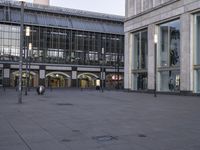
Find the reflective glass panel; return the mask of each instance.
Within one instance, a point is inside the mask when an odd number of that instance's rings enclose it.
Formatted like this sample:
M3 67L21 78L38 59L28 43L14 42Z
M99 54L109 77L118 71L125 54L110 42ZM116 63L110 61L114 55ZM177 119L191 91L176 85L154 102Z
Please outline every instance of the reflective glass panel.
M196 19L197 24L196 31L196 60L195 64L198 65L200 65L200 16L197 16Z
M170 40L170 66L175 66L180 65L180 56L179 58L180 54L180 21L174 21L169 24Z
M200 70L197 70L197 81L196 79L197 83L196 81L197 88L197 92L200 93Z
M134 80L135 84L134 82L135 86L134 84L135 90L146 90L147 88L147 84L148 82L147 77L147 73L137 73L139 74L135 74L135 79Z
M160 63L160 67L168 67L179 66L180 64L180 22L181 21L178 20L174 21L160 25L160 59L159 57Z
M134 34L134 69L139 69L139 59L140 55L139 57L140 51L140 34L138 33L136 34Z
M160 66L163 66L164 67L169 65L168 58L169 53L168 50L169 45L168 41L169 37L168 32L168 24L164 24L160 26Z
M147 39L148 35L147 36L147 31L145 31L141 33L141 67L142 69L146 69L147 67L147 60L148 62L147 58L148 59L147 55L148 57L148 43Z
M160 72L160 91L168 91L175 92L180 91L180 72L178 71L162 71L164 72Z
M148 53L148 48L147 31L140 31L142 32L135 33L134 36L134 69L147 69L147 65Z

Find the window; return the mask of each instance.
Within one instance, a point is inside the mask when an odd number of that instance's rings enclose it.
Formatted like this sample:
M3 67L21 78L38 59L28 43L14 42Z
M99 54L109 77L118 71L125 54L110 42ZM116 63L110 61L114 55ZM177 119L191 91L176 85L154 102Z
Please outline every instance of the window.
M159 67L158 69L160 77L160 83L159 90L162 91L170 91L175 92L180 91L180 22L181 21L178 20L174 21L163 24L160 25L160 33L159 48L158 63Z
M200 93L200 13L198 14L196 14L195 17L195 22L194 26L195 24L194 30L195 28L194 34L195 32L195 46L196 48L194 52L194 75L195 73L194 86L195 84L194 90L196 93Z
M148 55L148 41L147 39L148 35L147 30L143 30L138 32L137 32L133 34L133 40L134 46L133 53L134 57L133 55L134 60L133 65L134 85L134 89L137 90L146 90L148 88L147 85L147 73Z
M16 61L18 60L16 59L19 55L20 35L20 31L19 33L20 28L18 26L6 25L0 24L0 55L2 55L1 59L5 60L9 60Z
M163 71L160 73L161 79L160 77L161 82L160 84L162 85L160 89L162 91L169 91L173 92L181 90L180 89L180 72L178 71Z

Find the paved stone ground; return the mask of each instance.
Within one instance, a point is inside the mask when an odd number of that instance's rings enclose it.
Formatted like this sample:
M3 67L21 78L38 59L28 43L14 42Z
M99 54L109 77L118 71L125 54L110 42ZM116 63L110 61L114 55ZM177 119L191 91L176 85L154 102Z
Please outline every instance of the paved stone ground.
M187 97L175 96L159 95L157 99L152 96L154 95L111 91L106 91L103 93L95 91L87 90L82 91L73 89L47 91L44 96L38 96L33 90L28 96L24 96L22 105L17 104L17 94L15 90L7 90L4 93L0 88L0 150L200 150L200 97Z

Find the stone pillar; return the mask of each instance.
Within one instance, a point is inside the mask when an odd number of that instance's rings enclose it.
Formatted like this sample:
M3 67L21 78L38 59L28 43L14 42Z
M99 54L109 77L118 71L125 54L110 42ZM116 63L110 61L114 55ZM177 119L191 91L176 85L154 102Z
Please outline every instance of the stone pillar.
M4 64L3 67L3 86L5 87L9 87L10 85L10 64Z
M181 41L180 64L180 88L181 92L191 92L193 90L193 86L190 85L192 85L191 82L193 70L192 68L193 62L191 62L191 46L190 44L194 42L192 41L191 40L190 36L190 31L191 19L190 14L186 13L186 14L181 15L181 20L180 18L181 24Z
M128 33L125 33L125 54L124 52L125 58L124 74L124 86L125 90L128 90L133 89L132 86L133 81L132 74L132 52L133 54L132 50L133 52L132 48L133 50L132 43L133 43L132 40L133 42L132 38L132 34Z
M45 86L46 70L44 65L43 67L41 64L39 72L39 85L41 85Z
M103 87L106 87L106 68L101 68L100 77L104 77L103 78ZM103 70L102 71L102 69L103 69ZM100 79L101 79L102 78L100 78Z
M71 86L74 87L78 87L78 83L77 74L77 67L72 67L72 77Z
M148 90L150 91L154 90L154 80L155 82L154 75L155 74L154 71L155 66L154 63L155 59L154 40L154 35L156 30L155 29L156 26L154 24L150 24L148 27Z

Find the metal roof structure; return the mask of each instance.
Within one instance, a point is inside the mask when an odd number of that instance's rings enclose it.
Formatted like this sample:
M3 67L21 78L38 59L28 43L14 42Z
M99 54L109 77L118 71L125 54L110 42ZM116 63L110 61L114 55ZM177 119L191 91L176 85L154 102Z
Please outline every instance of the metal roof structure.
M35 4L29 3L25 3L25 10L24 21L27 25L28 24L43 26L58 27L72 29L89 31L96 32L108 33L117 34L124 34L123 23L124 17L120 16L93 12L73 9L58 7L42 5ZM0 8L0 21L8 21L16 23L20 23L20 2L18 1L14 1L0 0L0 6L10 7L9 14L10 15L5 15L5 11L4 8Z

